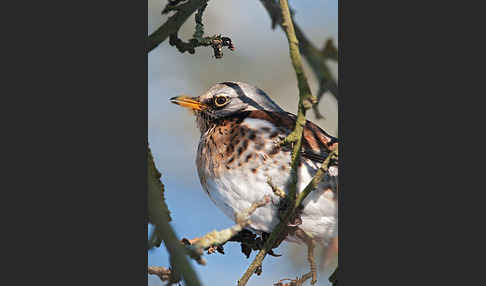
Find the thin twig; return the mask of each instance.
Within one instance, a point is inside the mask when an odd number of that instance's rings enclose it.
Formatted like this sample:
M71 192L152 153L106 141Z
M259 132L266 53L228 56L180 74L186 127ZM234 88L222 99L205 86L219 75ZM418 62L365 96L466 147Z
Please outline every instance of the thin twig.
M261 201L254 202L248 209L243 212L236 215L236 225L226 229L219 231L214 231L207 234L197 240L191 247L198 249L205 249L211 246L224 244L225 243L251 223L250 218L251 214L258 208L264 206L270 202L270 198L267 194Z
M279 196L280 198L284 198L286 197L286 193L282 190L273 184L273 183L270 177L267 180L267 184L271 187L275 195Z
M148 269L148 274L155 275L157 275L161 280L162 281L167 281L171 280L171 275L172 273L170 269L163 267L153 266L149 266Z

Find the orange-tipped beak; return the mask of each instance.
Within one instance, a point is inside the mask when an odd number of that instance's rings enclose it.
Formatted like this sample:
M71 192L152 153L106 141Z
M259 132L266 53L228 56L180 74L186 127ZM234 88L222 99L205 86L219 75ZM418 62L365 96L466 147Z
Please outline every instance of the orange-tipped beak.
M203 110L205 107L206 106L193 98L186 96L178 96L170 99L171 102L173 103L192 110Z

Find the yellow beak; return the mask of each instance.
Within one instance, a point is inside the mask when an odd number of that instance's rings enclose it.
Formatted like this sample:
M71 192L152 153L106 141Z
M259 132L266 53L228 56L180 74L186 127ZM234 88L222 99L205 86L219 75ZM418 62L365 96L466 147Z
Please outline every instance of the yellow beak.
M186 96L178 96L170 99L171 102L173 103L192 110L203 110L206 106L193 98Z

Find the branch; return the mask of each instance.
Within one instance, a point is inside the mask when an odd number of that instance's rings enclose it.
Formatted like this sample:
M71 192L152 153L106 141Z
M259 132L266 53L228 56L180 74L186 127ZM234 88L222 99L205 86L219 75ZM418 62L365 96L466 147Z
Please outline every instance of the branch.
M270 196L267 195L260 201L255 202L245 211L239 214L237 214L235 219L237 224L229 228L219 231L213 231L198 239L192 246L197 249L202 250L210 247L216 245L220 245L224 244L250 224L251 222L249 218L257 208L264 206L270 202Z
M298 82L299 94L299 101L297 118L294 130L284 140L285 143L293 143L293 149L291 159L291 173L290 182L288 186L289 190L287 197L289 205L279 224L274 229L265 243L263 248L257 255L242 277L238 282L238 286L246 285L249 279L261 265L267 253L282 236L287 228L290 219L298 207L295 204L298 175L298 167L300 159L300 153L302 142L303 129L306 122L305 115L307 109L309 109L316 100L312 95L304 72L299 50L299 43L296 37L288 5L287 0L280 0L280 4L282 16L282 21L281 25L285 30L289 45L289 52Z
M309 64L319 82L319 89L317 93L317 102L313 107L315 114L317 118L323 118L318 109L318 104L326 91L330 91L338 99L338 87L337 82L331 72L326 62L327 59L337 61L337 50L331 39L327 40L324 49L321 51L314 46L307 38L298 25L294 23L295 33L300 45L299 44L300 51ZM273 0L260 0L260 1L267 11L272 21L272 28L273 30L278 23L282 29L285 30L283 23L279 5Z
M171 11L176 11L176 13L168 19L165 23L149 36L148 41L148 48L147 52L151 51L161 43L165 41L169 36L169 44L172 46L176 46L179 52L183 53L187 51L191 54L195 54L195 47L208 46L213 47L215 57L220 59L223 55L222 48L227 47L233 51L234 47L230 38L219 35L215 35L210 37L203 37L204 33L204 26L202 22L202 16L207 5L208 0L190 0L180 5L181 0L168 1L169 3L162 12L163 15ZM195 18L196 23L195 32L192 39L186 42L178 38L177 34L180 28L189 17L189 16L197 10Z
M173 267L172 274L174 279L180 278L178 274L179 272L187 285L200 286L201 284L194 270L190 264L186 256L187 251L177 238L175 232L169 223L169 212L163 196L164 187L160 180L161 175L156 169L150 149L148 148L147 168L148 180L148 213L150 222L154 224L156 233L159 238L163 240L170 255L171 264Z
M168 19L164 24L151 34L150 34L148 38L148 42L147 53L151 51L161 43L165 41L171 34L175 34L190 16L193 13L207 2L207 0L194 0L175 6L178 8L170 8L171 3L168 4L162 13L166 13L175 9L176 13L170 17Z

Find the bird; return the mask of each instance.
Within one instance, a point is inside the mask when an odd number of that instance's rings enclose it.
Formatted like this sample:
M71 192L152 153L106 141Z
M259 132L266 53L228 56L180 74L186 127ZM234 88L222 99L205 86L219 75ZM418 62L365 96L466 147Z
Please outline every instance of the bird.
M229 81L215 84L204 93L195 97L191 97L183 95L170 98L170 102L191 110L195 117L196 124L201 133L197 151L196 162L199 179L203 189L218 208L231 219L235 220L237 215L247 209L255 202L266 196L270 196L270 203L257 209L250 217L250 223L247 228L257 233L270 233L278 223L282 197L275 193L276 188L288 194L288 189L291 168L291 146L279 144L293 130L297 116L284 110L261 89L244 82ZM315 244L330 245L338 238L338 161L333 160L319 185L304 200L298 216L288 225L299 231L289 232L284 241L308 245L309 249ZM332 136L312 122L307 120L303 131L301 155L298 170L297 193L301 192L307 185L325 160L338 145L338 139ZM309 259L313 273L311 284L315 283L315 267Z

